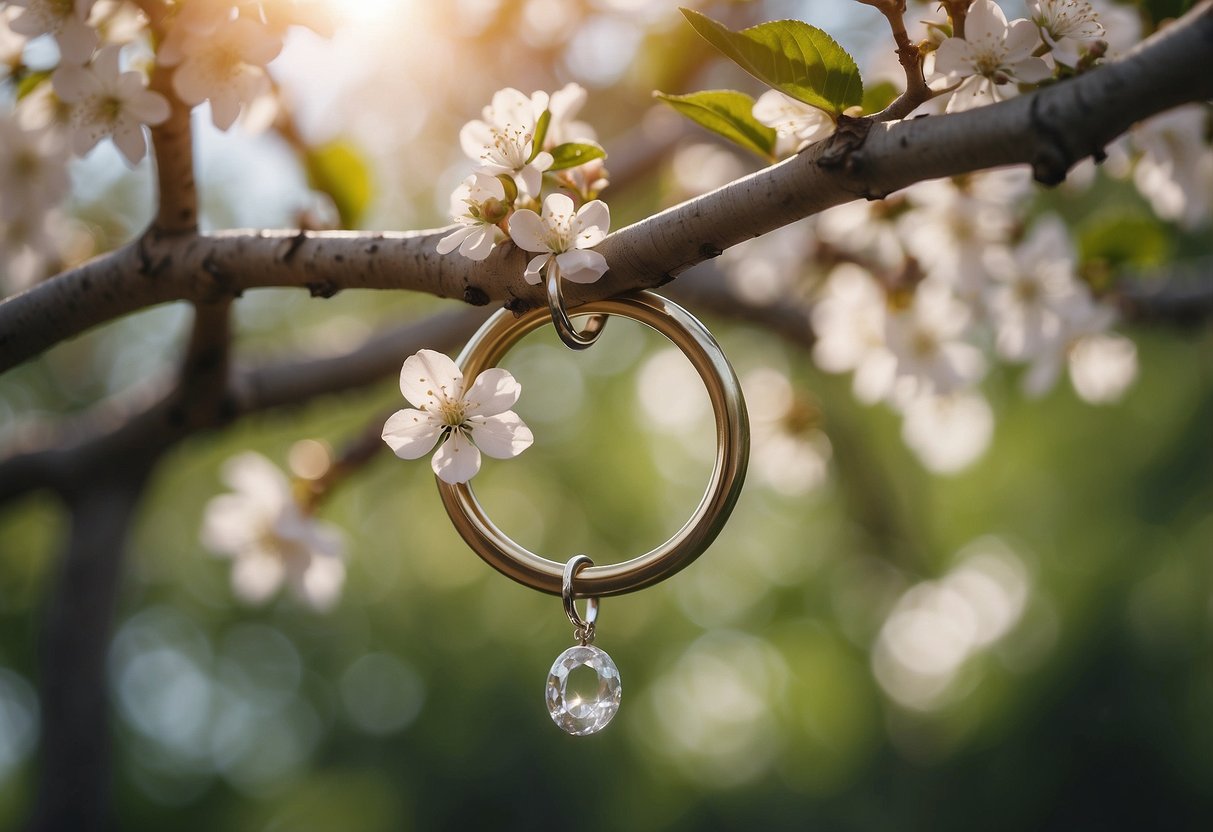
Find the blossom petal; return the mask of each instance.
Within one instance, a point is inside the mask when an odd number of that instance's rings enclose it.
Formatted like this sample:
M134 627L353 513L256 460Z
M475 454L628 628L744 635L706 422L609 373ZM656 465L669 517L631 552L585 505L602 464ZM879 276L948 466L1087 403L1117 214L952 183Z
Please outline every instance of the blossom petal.
M125 109L142 123L151 126L156 126L167 120L170 114L170 107L166 98L159 93L153 91L141 90L128 101Z
M954 80L974 74L975 64L972 48L968 42L960 38L947 38L935 52L935 71Z
M541 282L541 273L546 264L551 260L553 255L550 253L535 256L528 264L523 276L525 280L528 284L535 285Z
M973 42L986 40L1003 41L1007 28L1007 21L1005 15L999 6L992 0L978 0L969 7L965 22L965 34L967 39Z
M540 151L531 161L528 166L534 168L537 172L541 173L548 170L554 162L554 158L551 153L544 151Z
M318 612L325 612L331 609L339 600L346 576L346 567L341 559L325 556L317 556L309 559L305 568L291 574L291 588L297 598Z
M472 438L483 452L493 458L504 459L516 457L532 445L534 440L532 431L513 410L482 419L478 417L471 419Z
M461 246L468 236L472 234L475 230L475 226L462 226L444 237L440 239L436 247L437 253L441 255L448 254Z
M559 254L556 259L561 271L563 278L571 282L584 284L596 282L608 269L608 264L604 256L597 251L583 250L575 250Z
M491 127L483 121L474 120L467 123L461 128L459 136L461 148L465 154L474 161L481 161L487 147L493 143L493 137Z
M527 251L534 252L547 252L551 251L546 239L547 228L543 220L534 211L527 209L519 209L512 214L509 223L510 235L516 245Z
M571 198L565 194L561 193L553 193L546 198L543 204L542 214L545 224L550 224L551 217L558 216L572 217L575 213L574 204Z
M947 113L959 112L993 103L993 86L986 77L978 75L971 75L954 92L946 108Z
M442 432L442 424L434 417L427 413L413 409L402 409L389 417L384 426L382 437L395 454L403 459L417 459L428 453L434 446Z
M267 553L257 552L243 555L235 559L232 568L231 578L233 591L243 602L254 604L262 603L275 593L281 585L285 576L285 568L281 559Z
M474 261L482 261L488 257L496 243L494 227L487 224L479 224L471 227L471 233L467 235L459 248L460 254Z
M247 451L229 459L224 464L221 472L223 481L245 499L249 500L271 513L277 513L290 498L290 490L289 483L281 470L261 454L251 451Z
M63 60L76 63L84 63L88 61L99 41L99 36L97 32L82 21L69 17L55 35Z
M442 444L432 458L432 468L438 477L449 484L465 483L480 470L481 455L476 446L469 441L462 430L457 429L452 431L446 442Z
M147 153L147 146L142 127L137 123L130 123L125 125L121 125L114 131L113 140L118 149L132 166L137 165Z
M212 120L216 128L221 131L227 131L232 125L240 114L241 102L238 97L229 93L225 90L222 94L213 94L210 99Z
M1038 57L1029 57L1010 66L1011 73L1020 81L1027 83L1038 83L1052 76L1052 71L1044 60Z
M469 417L487 417L507 411L517 402L521 391L521 386L509 371L500 368L491 368L479 373L465 395Z
M542 173L540 169L533 164L527 164L522 170L517 172L515 180L526 194L537 197L540 192L542 184ZM552 158L548 155L549 160Z
M610 225L610 219L609 208L606 203L600 200L593 200L582 206L577 212L572 224L572 229L576 238L575 247L580 248L591 248L601 242L609 231Z
M1030 56L1041 43L1040 31L1035 24L1026 19L1017 19L1009 24L1004 44L1004 54L1003 61L1007 64L1014 64Z
M402 366L400 378L400 389L406 400L419 409L434 413L443 401L459 400L463 391L463 377L457 366L447 355L431 350L423 349L406 359Z
M223 494L212 498L208 501L204 510L200 539L205 548L222 555L235 555L249 548L255 541L259 524L263 518L262 511L243 496L236 494Z

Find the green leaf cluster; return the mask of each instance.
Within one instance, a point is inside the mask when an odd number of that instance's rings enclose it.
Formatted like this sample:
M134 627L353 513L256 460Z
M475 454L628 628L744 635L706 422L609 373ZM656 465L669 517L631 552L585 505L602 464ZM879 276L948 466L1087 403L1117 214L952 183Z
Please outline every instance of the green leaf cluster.
M882 88L871 100L865 98L863 85L856 62L829 34L799 20L782 20L765 23L735 32L703 14L683 7L682 12L695 31L719 51L756 78L788 96L821 110L834 118L853 107L867 108L886 95ZM744 93L728 90L713 90L681 95L654 93L657 97L695 122L771 162L775 157L775 131L757 120L752 113L754 100Z

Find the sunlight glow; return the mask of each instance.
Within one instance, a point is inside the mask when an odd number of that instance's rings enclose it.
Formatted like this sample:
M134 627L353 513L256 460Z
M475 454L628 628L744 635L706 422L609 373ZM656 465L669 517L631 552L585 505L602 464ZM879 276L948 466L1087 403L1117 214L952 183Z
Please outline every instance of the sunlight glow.
M349 22L354 23L380 22L398 16L407 11L412 4L409 0L323 0L331 9L338 24Z

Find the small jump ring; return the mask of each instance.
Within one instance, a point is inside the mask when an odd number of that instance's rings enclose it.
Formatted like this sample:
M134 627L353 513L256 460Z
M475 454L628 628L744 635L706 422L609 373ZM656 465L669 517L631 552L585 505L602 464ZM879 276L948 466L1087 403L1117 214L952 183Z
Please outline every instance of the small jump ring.
M606 324L607 316L603 314L589 315L587 324L583 330L579 331L575 328L565 308L561 285L561 272L554 256L548 263L546 274L546 285L549 308L554 326L561 340L571 349L582 350L596 342Z
M565 612L575 629L575 636L585 645L593 640L595 627L599 606L599 599L595 597L586 597L586 612L584 618L578 613L575 604L575 594L573 584L576 575L582 568L593 565L593 561L583 553L572 557L565 565L563 571L561 595Z

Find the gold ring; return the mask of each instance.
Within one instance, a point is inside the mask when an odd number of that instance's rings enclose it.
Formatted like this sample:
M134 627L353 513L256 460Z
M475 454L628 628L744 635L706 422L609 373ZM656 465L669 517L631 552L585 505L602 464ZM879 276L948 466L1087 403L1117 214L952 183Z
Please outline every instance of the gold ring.
M647 553L621 563L584 568L577 572L576 596L582 598L625 594L655 584L681 570L706 550L723 527L741 491L749 455L749 425L740 384L717 342L699 320L677 305L650 292L639 292L582 304L578 313L617 315L640 322L662 334L683 351L705 383L715 417L717 444L716 459L706 492L690 518L669 540ZM483 560L511 579L545 593L561 596L565 563L548 560L518 545L490 521L468 484L449 484L437 479L441 499L458 533ZM512 312L503 309L488 320L470 340L457 361L468 385L483 370L493 367L520 338L551 321L550 311L541 307L516 318Z

